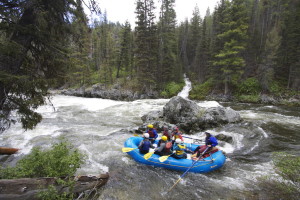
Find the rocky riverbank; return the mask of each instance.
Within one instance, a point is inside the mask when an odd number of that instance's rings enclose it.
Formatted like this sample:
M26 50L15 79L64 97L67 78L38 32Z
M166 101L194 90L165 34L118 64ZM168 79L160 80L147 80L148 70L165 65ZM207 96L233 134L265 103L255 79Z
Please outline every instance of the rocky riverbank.
M162 98L157 91L145 92L140 92L129 90L122 89L119 85L114 85L113 87L109 88L101 84L97 84L90 87L70 88L58 90L55 92L64 95L74 96L95 98L99 98L115 100L126 101L132 101L140 99L155 99ZM211 94L204 99L209 101L228 102L253 103L272 105L281 105L296 106L300 106L300 95L286 96L275 96L263 94L259 95L254 101L249 98L249 99L240 100L231 95L217 94Z
M64 89L57 91L59 93L64 95L75 96L83 97L98 98L126 101L131 101L141 99L155 99L159 98L159 96L158 92L153 91L153 92L144 93L128 90L121 89L118 85L114 85L116 86L109 88L104 87L106 86L99 84L97 84L90 87L83 87L75 89L67 88L69 89Z

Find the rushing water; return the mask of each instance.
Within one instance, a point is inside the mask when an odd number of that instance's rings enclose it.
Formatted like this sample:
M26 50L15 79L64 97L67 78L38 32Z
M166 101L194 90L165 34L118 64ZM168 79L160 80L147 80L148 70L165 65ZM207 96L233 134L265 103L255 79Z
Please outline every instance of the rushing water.
M133 135L130 131L142 124L141 116L152 110L162 109L169 99L146 100L139 100L131 102L114 101L105 99L85 98L56 95L52 99L52 105L41 106L37 111L43 115L43 120L34 130L24 131L18 123L0 135L0 146L8 146L22 149L18 154L0 157L0 163L6 165L15 163L17 159L30 152L33 146L49 147L53 143L63 136L88 156L85 165L76 173L96 175L105 172L110 172L110 180L103 189L99 198L104 200L179 199L277 199L262 192L258 185L259 177L267 175L275 176L274 166L271 161L272 152L277 151L300 152L300 112L300 108L290 108L286 107L244 104L223 104L239 111L244 121L240 123L227 125L209 130L214 134L222 133L233 138L233 143L220 142L220 148L226 152L228 156L227 162L221 169L207 174L199 174L189 173L183 179L170 193L165 193L178 179L183 173L144 165L136 162L125 153L121 151L124 141ZM207 107L220 105L216 102L198 102L199 106ZM203 133L199 132L192 137L204 138Z
M178 96L180 96L184 98L188 98L190 90L192 89L191 84L191 80L190 82L189 78L185 77L187 76L185 74L184 77L185 85L181 92L178 93Z

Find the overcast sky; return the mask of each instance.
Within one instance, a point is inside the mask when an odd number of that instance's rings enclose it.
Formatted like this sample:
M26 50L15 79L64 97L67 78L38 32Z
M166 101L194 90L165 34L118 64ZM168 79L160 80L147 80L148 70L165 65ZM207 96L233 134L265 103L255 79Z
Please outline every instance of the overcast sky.
M135 16L136 18L135 10L136 6L135 4L136 0L97 0L102 12L106 11L108 20L114 22L118 21L123 24L127 19L133 27L135 23ZM204 16L208 7L209 7L211 12L213 11L215 6L219 0L176 0L175 8L177 16L177 21L180 22L184 21L187 17L189 20L192 16L193 11L197 3L199 8L201 17L205 17ZM157 9L161 6L160 0L154 0ZM158 19L158 14L157 17Z

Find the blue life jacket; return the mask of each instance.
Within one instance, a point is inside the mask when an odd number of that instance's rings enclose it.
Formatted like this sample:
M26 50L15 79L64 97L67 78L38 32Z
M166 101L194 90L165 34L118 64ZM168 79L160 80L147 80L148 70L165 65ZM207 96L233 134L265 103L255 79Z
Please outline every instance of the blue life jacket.
M216 138L212 136L210 136L210 137L205 139L206 146L207 145L212 145L210 146L214 147L219 144L218 143L218 142Z
M142 146L141 145L141 150L148 151L150 149L151 143L149 140L144 140Z

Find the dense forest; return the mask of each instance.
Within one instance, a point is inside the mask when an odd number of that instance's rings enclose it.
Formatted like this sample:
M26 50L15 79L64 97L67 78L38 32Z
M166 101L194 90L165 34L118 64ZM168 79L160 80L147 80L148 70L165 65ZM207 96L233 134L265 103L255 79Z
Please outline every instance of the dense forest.
M162 0L159 5L155 5L153 0L136 0L136 23L133 29L129 23L110 22L106 15L94 1L72 0L0 0L0 122L3 131L15 119L10 117L11 111L16 110L25 129L33 128L42 118L34 109L45 103L49 88L88 87L99 83L108 88L116 84L123 88L147 93L155 91L164 97L169 97L176 86L182 86L183 74L187 75L193 83L193 89L190 95L192 99L201 99L210 94L235 95L242 99L256 99L260 94L277 95L295 95L300 93L300 0L221 0L213 11L207 10L205 16L201 17L198 7L194 8L192 18L181 22L176 21L175 0ZM99 17L90 19L84 11L84 5ZM155 9L159 9L159 16L155 15Z

